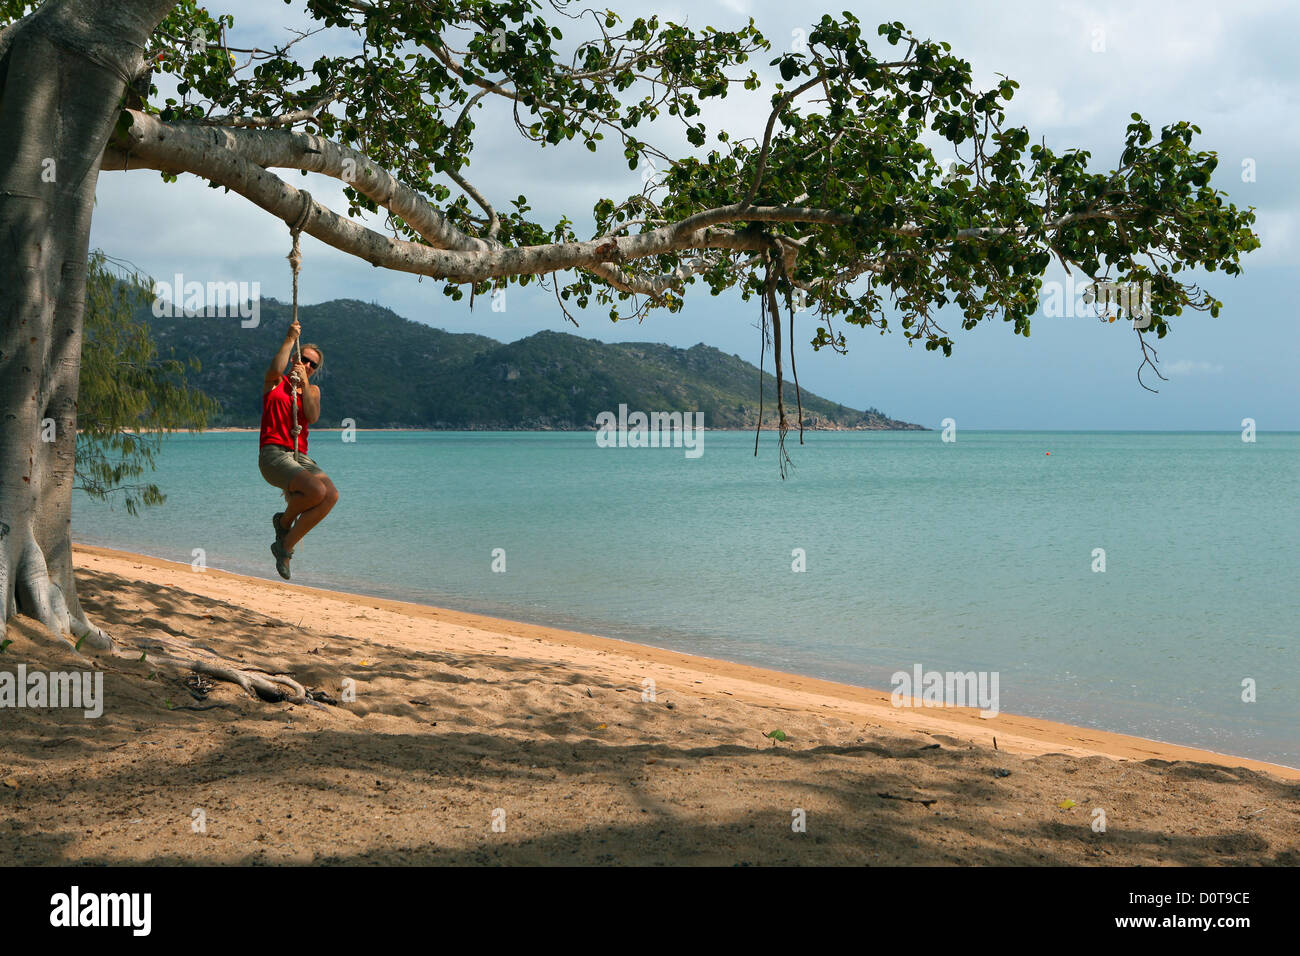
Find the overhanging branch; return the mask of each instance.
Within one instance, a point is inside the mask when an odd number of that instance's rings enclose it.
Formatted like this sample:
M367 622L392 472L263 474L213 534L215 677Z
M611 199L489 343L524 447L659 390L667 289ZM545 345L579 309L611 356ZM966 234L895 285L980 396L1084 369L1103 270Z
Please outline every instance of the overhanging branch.
M489 279L584 268L619 290L659 296L697 270L689 266L655 279L631 277L610 264L690 250L722 249L761 252L768 247L756 231L718 228L737 221L852 226L859 220L850 213L807 206L746 206L743 202L705 210L683 220L630 236L600 236L586 242L563 242L511 248L464 233L418 193L359 152L308 132L283 129L248 129L165 122L144 113L128 111L133 123L107 151L103 168L151 168L171 173L190 172L236 192L288 223L298 220L303 206L302 193L267 170L285 167L319 173L343 181L408 224L426 243L392 239L342 216L313 200L303 231L323 242L380 267L456 282L479 282ZM1045 231L1085 219L1115 218L1114 210L1098 209L1068 215L1038 227L971 227L945 237L945 241L983 239ZM927 231L923 224L906 224L881 230L886 235L924 237Z

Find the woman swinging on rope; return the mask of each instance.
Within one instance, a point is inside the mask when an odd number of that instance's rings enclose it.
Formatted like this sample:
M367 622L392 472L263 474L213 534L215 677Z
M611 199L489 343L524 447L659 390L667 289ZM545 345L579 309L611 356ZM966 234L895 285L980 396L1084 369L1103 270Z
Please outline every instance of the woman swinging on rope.
M290 577L290 561L297 543L330 512L339 499L339 493L330 479L307 454L308 426L320 418L320 389L308 381L324 362L320 348L310 343L300 347L291 374L284 374L302 330L295 319L265 374L263 389L259 468L266 481L284 492L287 508L273 516L276 538L271 547L278 573L287 581Z

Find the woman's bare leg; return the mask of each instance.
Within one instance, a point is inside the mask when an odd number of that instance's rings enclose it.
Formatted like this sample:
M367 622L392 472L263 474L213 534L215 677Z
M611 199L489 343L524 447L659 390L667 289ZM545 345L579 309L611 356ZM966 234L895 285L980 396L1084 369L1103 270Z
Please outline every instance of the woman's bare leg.
M288 524L291 516L295 519L291 529L285 534L284 547L292 552L299 541L326 516L338 501L339 493L328 476L303 473L295 478L290 488L291 492L300 481L310 480L311 484L302 489L301 495L295 493L293 503L282 519L282 524Z
M295 520L304 512L318 505L326 495L326 485L316 475L304 470L297 473L291 481L286 500L286 508L280 520L281 527L286 530L292 527Z

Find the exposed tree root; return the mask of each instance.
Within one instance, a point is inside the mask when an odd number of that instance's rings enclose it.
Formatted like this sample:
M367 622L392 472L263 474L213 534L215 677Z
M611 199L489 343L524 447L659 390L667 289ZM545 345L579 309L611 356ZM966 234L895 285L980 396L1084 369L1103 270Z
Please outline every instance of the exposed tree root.
M300 704L309 702L306 689L291 678L286 676L220 666L204 661L195 661L190 664L190 668L197 673L237 684L247 692L268 702L287 701ZM287 692L282 688L289 688Z
M70 633L72 628L68 606L62 590L50 577L45 557L34 537L29 533L18 560L15 582L15 595L18 609L40 621L46 627L57 634Z
M23 613L34 618L56 635L72 634L78 649L84 646L98 650L110 650L114 644L108 633L91 623L74 597L71 605L63 590L50 574L45 555L29 529L26 541L18 553L14 566L12 591L7 587L10 579L4 554L0 552L0 588L4 588L3 613L0 617L0 638L4 632L4 622L15 613ZM7 525L0 525L1 539L12 529Z
M288 675L272 673L256 668L242 668L221 657L209 648L198 646L157 635L144 642L143 649L154 658L192 672L237 685L250 695L268 703L285 702L323 707L319 700L330 700L329 696L310 691Z
M285 702L323 707L322 703L337 703L328 694L308 689L288 675L272 673L256 668L239 667L213 650L158 634L140 642L138 647L152 659L174 667L179 671L187 671L238 685L251 696L269 703ZM111 652L118 657L131 659L134 655L102 629L91 623L78 604L75 613L70 611L62 590L51 578L39 548L33 543L24 550L15 579L14 602L8 609L33 617L54 635L71 635L78 651L84 647ZM0 639L4 637L6 615L0 615ZM0 573L0 585L7 575Z
M113 646L113 640L107 632L90 622L83 611L70 617L70 632L77 641L77 646L85 646L97 650L110 650Z

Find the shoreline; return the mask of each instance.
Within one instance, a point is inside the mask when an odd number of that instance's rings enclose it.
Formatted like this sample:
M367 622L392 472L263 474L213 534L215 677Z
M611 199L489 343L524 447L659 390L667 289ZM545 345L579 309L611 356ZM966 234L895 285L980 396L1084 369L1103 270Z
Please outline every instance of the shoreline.
M898 731L947 734L977 746L1028 756L1063 754L1078 757L1104 757L1119 761L1188 761L1266 773L1283 780L1300 781L1300 768L1125 734L1005 713L985 719L976 708L934 707L896 708L891 705L889 692L691 654L586 633L422 604L271 580L210 568L199 576L187 564L133 552L74 542L77 569L94 568L128 576L131 570L152 570L155 574L134 577L208 597L225 589L212 584L235 585L242 608L271 615L281 611L284 592L304 593L347 609L374 609L397 618L543 644L557 663L565 663L564 650L578 651L580 656L616 657L625 665L667 670L672 676L670 683L687 687L710 684L736 700L822 715L829 712L851 720L865 718Z
M77 649L23 614L9 619L2 672L94 675L97 714L69 702L0 703L7 738L0 762L0 855L13 866L680 865L727 866L1300 866L1300 770L1004 713L984 721L974 710L893 708L882 692L548 627L251 577L95 546L77 545L78 595L88 616L115 637L112 650ZM251 674L287 675L313 696L301 703L255 696L228 673L210 681L193 672L194 661Z

